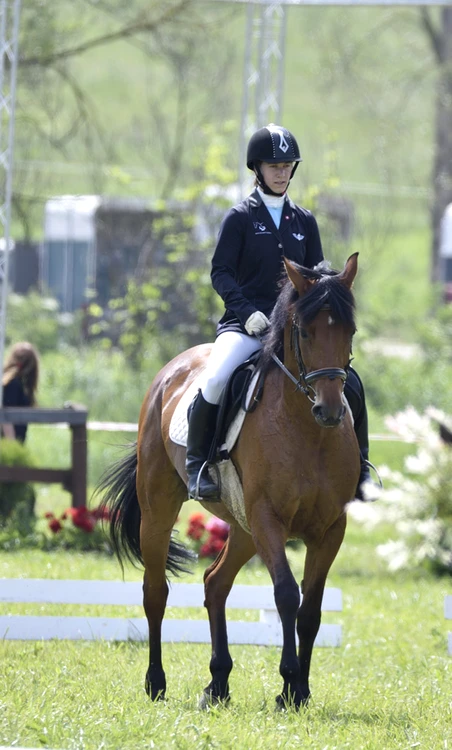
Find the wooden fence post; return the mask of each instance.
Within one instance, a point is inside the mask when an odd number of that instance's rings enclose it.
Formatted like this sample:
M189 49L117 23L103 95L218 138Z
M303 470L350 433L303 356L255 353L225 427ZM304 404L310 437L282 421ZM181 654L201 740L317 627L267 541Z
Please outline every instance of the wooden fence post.
M72 465L72 485L71 489L72 495L72 506L77 507L86 506L87 498L87 431L86 424L70 425L72 437L71 451Z

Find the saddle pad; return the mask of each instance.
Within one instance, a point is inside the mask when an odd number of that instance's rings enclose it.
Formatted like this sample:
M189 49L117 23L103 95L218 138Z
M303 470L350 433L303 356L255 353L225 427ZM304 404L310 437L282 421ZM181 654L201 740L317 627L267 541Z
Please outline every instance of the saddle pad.
M169 430L169 437L173 443L186 447L187 443L188 428L187 411L196 394L201 387L204 381L204 375L200 375L189 387L183 395L176 407L171 420ZM240 408L236 417L229 427L224 445L228 452L232 449L237 439L246 414L245 410ZM247 410L251 401L259 373L255 372L250 381L246 396L245 405Z
M250 533L245 512L242 486L234 464L230 458L219 462L208 470L214 481L218 481L217 471L219 471L221 487L221 497L223 503L246 532ZM192 401L202 384L203 374L189 386L189 387L180 400L174 412L170 423L169 436L172 442L186 447L187 441L188 428L187 411ZM238 438L246 413L241 407L236 417L229 428L223 448L230 452ZM260 373L256 372L252 377L248 388L245 405L248 409Z

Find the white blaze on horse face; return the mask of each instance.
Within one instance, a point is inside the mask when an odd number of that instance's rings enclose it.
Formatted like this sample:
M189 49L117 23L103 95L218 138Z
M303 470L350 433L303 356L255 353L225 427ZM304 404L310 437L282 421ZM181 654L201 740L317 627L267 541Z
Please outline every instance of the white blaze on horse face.
M331 326L335 324L335 320L330 316L328 318L328 325Z

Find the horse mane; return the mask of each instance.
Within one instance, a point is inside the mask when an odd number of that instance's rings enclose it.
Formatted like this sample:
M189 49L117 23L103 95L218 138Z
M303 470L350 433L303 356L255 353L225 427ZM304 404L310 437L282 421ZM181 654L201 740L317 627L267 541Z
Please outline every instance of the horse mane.
M297 291L288 277L283 280L278 298L270 319L271 325L267 334L258 364L266 372L274 363L272 355L282 358L284 337L284 331L289 316L294 315L301 323L306 325L312 322L321 309L326 306L330 307L332 317L346 325L355 326L355 303L353 294L348 287L339 280L338 276L340 272L332 269L329 261L323 261L311 269L292 263L296 270L305 278L315 281L310 291L300 298Z

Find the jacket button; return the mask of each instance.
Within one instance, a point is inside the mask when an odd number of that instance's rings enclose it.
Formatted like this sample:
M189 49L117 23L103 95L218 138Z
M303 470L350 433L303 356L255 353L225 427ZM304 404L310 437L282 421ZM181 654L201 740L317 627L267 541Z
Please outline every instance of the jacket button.
M278 243L278 248L281 249L283 248L283 245L280 243Z

